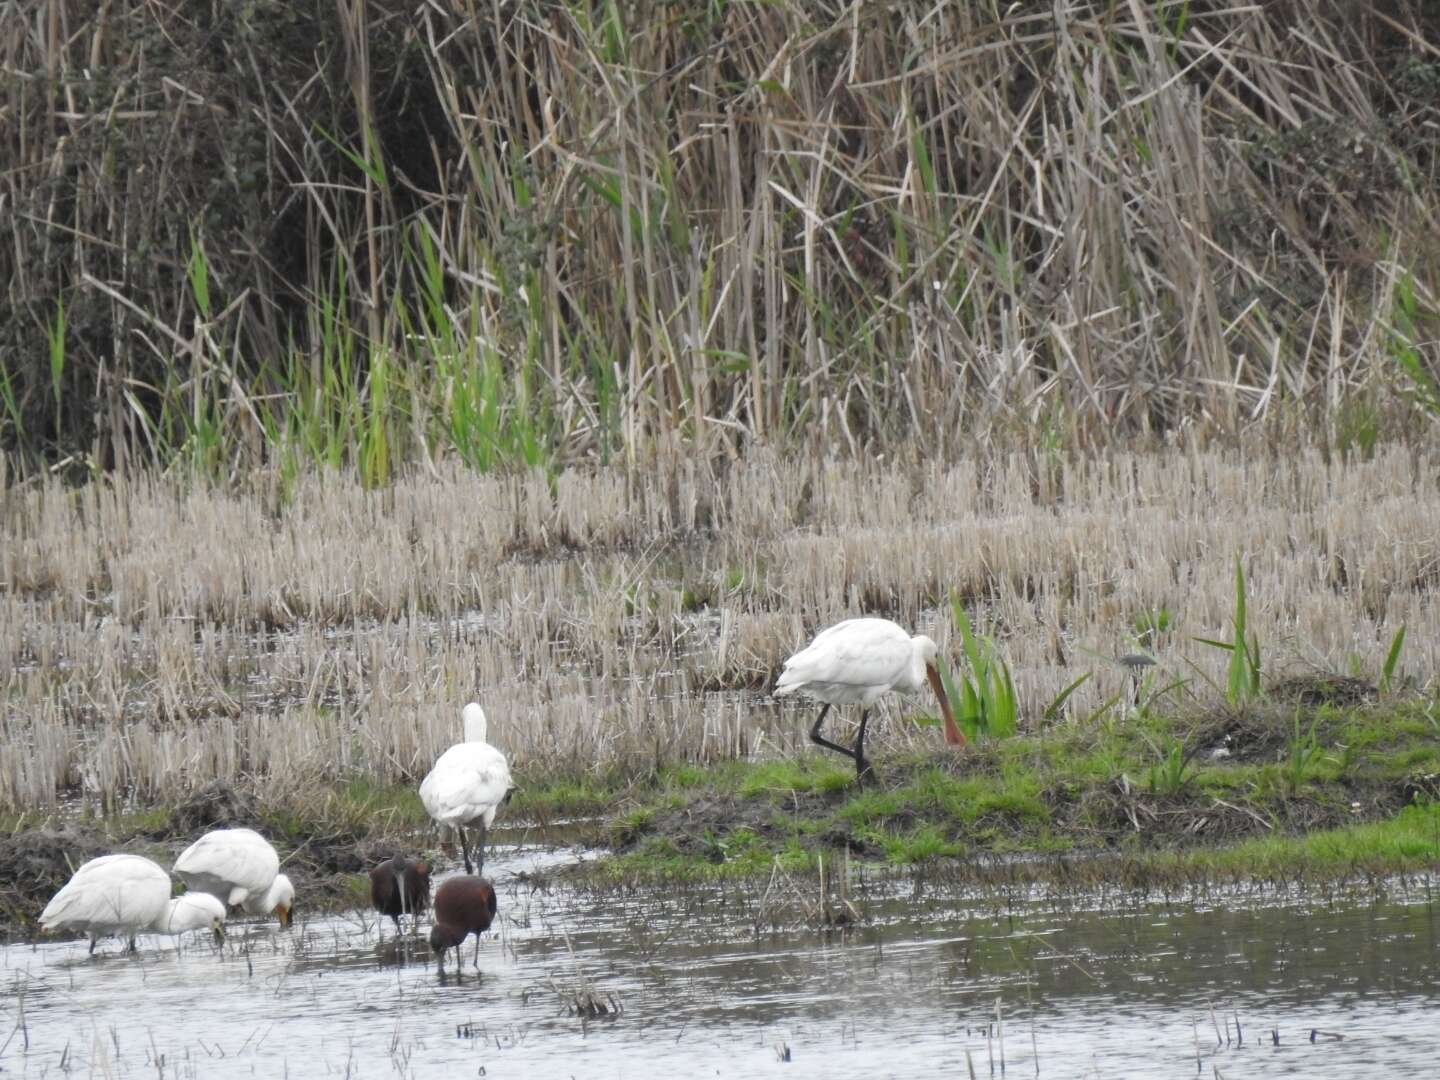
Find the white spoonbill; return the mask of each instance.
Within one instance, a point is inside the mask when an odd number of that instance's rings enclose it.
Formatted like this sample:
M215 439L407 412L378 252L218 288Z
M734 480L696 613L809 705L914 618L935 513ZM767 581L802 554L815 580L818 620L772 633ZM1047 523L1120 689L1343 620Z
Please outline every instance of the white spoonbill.
M419 787L420 797L428 813L437 823L454 828L458 833L467 874L478 874L483 866L486 833L493 822L497 808L513 787L509 766L503 753L486 742L486 717L479 703L471 702L463 710L464 742L452 746L443 753ZM467 826L478 831L473 869L465 834Z
M154 932L177 936L193 930L210 929L217 944L224 943L224 925L227 913L224 905L214 896L204 892L188 892L170 900L166 908L150 927Z
M294 897L294 888L288 877L279 872L279 859L274 847L258 833L247 827L211 831L189 846L176 860L173 869L191 891L211 894L227 906L239 906L247 913L257 915L275 913L282 927L289 926Z
M39 920L45 930L67 929L89 933L92 956L99 937L114 934L127 936L129 951L136 951L135 938L138 933L150 930L168 914L171 898L171 879L162 867L147 858L129 854L113 854L89 860L80 867L48 903Z
M915 693L928 680L937 697L944 720L947 744L964 745L964 736L956 724L935 661L939 649L933 640L923 635L912 636L894 622L877 618L847 619L819 633L807 647L786 660L774 692L777 697L798 692L824 704L809 734L813 742L853 758L861 781L874 772L863 751L869 707L887 692ZM857 739L852 749L822 737L821 726L832 705L861 704L862 708Z

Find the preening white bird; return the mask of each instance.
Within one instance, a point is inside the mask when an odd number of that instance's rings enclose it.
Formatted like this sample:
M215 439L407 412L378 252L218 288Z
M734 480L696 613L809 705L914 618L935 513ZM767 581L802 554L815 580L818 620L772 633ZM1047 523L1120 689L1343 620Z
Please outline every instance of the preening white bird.
M256 832L246 827L211 831L189 846L175 862L173 870L191 892L210 893L228 907L238 906L247 913L258 915L274 913L282 926L289 926L294 897L294 887L286 875L279 873L279 857L272 845Z
M486 833L492 824L498 807L514 786L505 754L486 742L487 726L485 715L479 703L471 702L463 710L464 742L452 746L443 753L420 785L419 794L428 813L438 824L454 828L458 832L467 874L478 874L483 866ZM473 869L465 828L478 831Z
M818 634L807 647L786 660L774 692L777 697L800 692L824 705L809 734L813 742L853 758L861 781L874 773L863 751L869 707L887 692L896 691L907 694L917 692L927 680L937 697L944 721L947 744L964 745L964 736L956 724L935 661L939 649L934 641L925 635L912 636L895 622L877 618L857 618L840 622ZM822 737L821 726L832 705L860 704L862 708L857 738L851 749Z
M89 933L92 956L99 936L114 934L128 936L128 949L134 952L136 934L150 929L168 913L171 896L171 879L162 867L147 858L128 854L113 854L86 861L48 903L39 920L45 930L69 929Z

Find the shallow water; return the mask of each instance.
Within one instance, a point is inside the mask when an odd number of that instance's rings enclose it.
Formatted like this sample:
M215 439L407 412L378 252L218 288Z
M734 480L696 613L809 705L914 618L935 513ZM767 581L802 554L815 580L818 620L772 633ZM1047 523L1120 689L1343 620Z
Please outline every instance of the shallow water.
M168 939L145 938L136 957L107 942L92 961L83 941L10 946L0 953L0 1075L154 1077L400 1076L635 1077L700 1076L959 1077L1004 1075L1065 1077L1429 1075L1440 1052L1437 910L1422 883L1375 902L1254 901L1238 895L1167 907L1014 902L1003 913L944 888L887 881L860 885L867 922L848 933L756 930L758 897L721 888L687 891L649 890L604 897L558 889L535 891L518 874L575 858L575 851L496 850L488 867L501 895L498 932L464 948L464 979L440 978L423 945L398 946L387 920L382 943L370 914L308 920L287 933L266 924L234 926L222 952L195 936L178 953ZM588 1018L575 1014L575 1002L586 993L618 1013Z

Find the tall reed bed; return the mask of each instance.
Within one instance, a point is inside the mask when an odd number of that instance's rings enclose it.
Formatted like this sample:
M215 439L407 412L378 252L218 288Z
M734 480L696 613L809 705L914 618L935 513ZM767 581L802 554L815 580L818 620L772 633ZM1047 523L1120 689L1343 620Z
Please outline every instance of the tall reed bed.
M957 461L813 460L758 453L718 467L684 455L650 468L483 474L454 463L369 489L354 472L254 473L238 488L145 473L70 487L52 479L9 486L0 522L0 809L31 808L75 797L107 807L172 799L216 779L290 798L348 778L413 782L459 733L458 707L474 696L491 711L493 739L511 754L518 775L647 769L668 763L780 752L805 745L802 715L766 693L783 659L817 629L850 614L881 613L934 637L959 671L965 662L952 596L1010 666L1021 727L1104 723L1103 706L1129 687L1120 655L1139 626L1160 627L1152 644L1173 704L1223 699L1228 655L1198 640L1233 636L1238 559L1244 570L1247 636L1264 644L1265 679L1308 669L1427 681L1437 669L1440 508L1435 451L1382 448L1370 458L1274 453L1258 444L1240 452L1187 448L1103 457L1008 453ZM936 733L907 719L917 706L891 707L875 731L882 749L932 743ZM1387 653L1401 624L1409 631L1398 669ZM1046 706L1090 670L1058 713Z
M1436 411L1439 67L1435 5L1418 3L1067 0L1002 4L711 3L702 5L356 0L190 5L82 0L0 7L0 116L7 117L9 166L1 173L0 436L24 461L85 469L183 463L224 479L254 467L350 466L368 484L388 483L402 463L462 461L476 468L646 459L677 444L722 457L756 443L822 452L924 452L951 462L977 442L1100 447L1182 429L1202 439L1262 424L1279 443L1309 431L1342 448L1429 423Z

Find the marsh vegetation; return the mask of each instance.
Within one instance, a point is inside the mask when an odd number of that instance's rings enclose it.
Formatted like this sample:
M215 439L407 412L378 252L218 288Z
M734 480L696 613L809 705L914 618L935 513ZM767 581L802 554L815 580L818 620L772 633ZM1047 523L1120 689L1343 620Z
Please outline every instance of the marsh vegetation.
M1437 664L1435 457L1395 445L1361 458L1181 450L1100 458L1013 454L956 462L788 462L758 452L720 469L680 461L669 475L575 471L484 476L462 468L370 490L352 476L313 476L288 490L274 474L232 491L151 475L73 487L49 480L11 489L0 552L0 675L7 686L0 798L12 830L80 814L123 815L176 804L217 783L254 801L249 814L298 848L309 833L363 839L374 828L416 829L425 823L413 786L459 733L458 702L482 699L521 787L506 814L520 822L596 813L617 822L609 838L644 845L641 817L687 804L686 786L724 796L688 833L696 867L721 859L760 874L777 850L793 862L825 846L898 863L981 852L1135 850L1376 822L1434 794L1440 739L1427 683ZM856 612L882 612L935 637L956 681L970 676L955 604L1013 681L1017 732L981 731L974 752L948 757L925 713L896 700L871 725L885 791L856 795L827 766L805 763L808 706L780 704L767 693L782 660L819 627ZM1237 627L1261 662L1257 686L1231 680ZM1434 839L1392 851L1392 868L1434 858ZM1142 634L1157 663L1138 672L1118 660ZM803 796L815 814L777 831L769 819ZM687 769L742 761L781 763L706 778Z
M130 837L192 834L195 800L241 799L232 824L259 821L297 850L340 836L352 852L316 873L345 873L372 831L418 824L413 784L459 733L458 704L479 698L520 780L517 817L604 814L632 847L646 844L636 816L672 811L701 789L770 813L763 769L792 770L791 796L823 794L815 837L779 833L745 858L833 848L901 862L993 851L1283 834L1376 821L1432 796L1440 500L1436 491L1437 25L1427 5L1313 3L1298 33L1291 5L1029 3L928 8L720 3L650 17L612 5L427 5L418 16L382 1L159 8L128 2L0 10L0 115L20 118L2 195L11 239L0 251L0 815L17 835L83 817ZM966 765L931 757L937 732L903 703L875 722L870 746L897 765L894 785L857 810L803 759L803 723L766 693L782 660L820 626L857 613L886 615L939 641L981 748Z
M1215 0L927 5L502 3L496 6L269 0L192 8L87 0L34 14L12 4L0 12L0 108L14 134L0 189L8 223L0 274L0 438L27 468L43 463L74 475L152 465L229 480L252 468L347 468L374 486L425 463L460 461L473 468L648 461L669 448L722 459L760 443L806 455L923 452L947 463L979 444L1106 449L1172 434L1207 445L1258 427L1277 443L1361 449L1427 428L1440 404L1436 370L1439 80L1435 7L1416 1L1244 4Z

